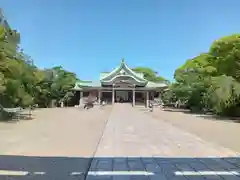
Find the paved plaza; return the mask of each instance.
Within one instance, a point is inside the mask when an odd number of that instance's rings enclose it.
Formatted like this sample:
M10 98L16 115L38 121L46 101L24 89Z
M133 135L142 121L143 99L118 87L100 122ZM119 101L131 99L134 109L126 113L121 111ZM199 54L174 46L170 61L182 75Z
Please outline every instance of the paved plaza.
M107 180L128 180L132 179L141 180L154 180L209 179L232 179L240 179L240 161L239 154L233 150L203 138L191 132L163 120L154 118L154 117L127 104L115 104L114 106L96 107L92 109L86 110L79 108L64 108L44 109L36 110L35 115L35 120L23 120L17 123L0 123L0 179L14 179L21 180L25 179L48 180L79 180L83 179L92 180L96 179Z

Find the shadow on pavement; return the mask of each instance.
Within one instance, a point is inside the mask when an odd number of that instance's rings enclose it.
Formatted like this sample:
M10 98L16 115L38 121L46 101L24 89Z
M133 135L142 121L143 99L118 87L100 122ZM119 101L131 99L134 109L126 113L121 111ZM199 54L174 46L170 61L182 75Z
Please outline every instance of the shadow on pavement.
M212 158L190 158L144 157L106 157L92 158L70 157L48 157L18 156L2 155L0 158L0 179L21 180L27 180L31 179L38 180L85 180L83 179L91 180L96 179L117 180L115 179L123 180L127 179L148 180L158 180L197 179L240 179L240 157Z
M221 121L230 121L236 123L240 123L240 117L230 117L218 116L212 113L195 112L191 111L188 109L172 108L164 108L163 111L172 112L179 112L181 113L195 115L196 117L200 117L208 120Z

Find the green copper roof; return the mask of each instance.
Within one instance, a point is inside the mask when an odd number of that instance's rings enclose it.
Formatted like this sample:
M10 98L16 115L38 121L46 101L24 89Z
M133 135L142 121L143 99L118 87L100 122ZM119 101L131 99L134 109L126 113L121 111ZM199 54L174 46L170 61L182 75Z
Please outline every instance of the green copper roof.
M100 73L100 80L103 79L108 76L111 72L104 72ZM140 73L133 71L136 75L137 76L144 79L144 74L142 73Z
M135 72L128 67L124 60L125 59L123 59L118 67L117 67L111 72L107 74L104 75L107 75L100 79L102 81L112 81L110 80L116 76L117 75L122 73L120 72L126 73L126 74L131 76L137 80L138 81L143 82L141 83L146 83L147 81L148 80L144 79L142 74L138 73Z
M101 82L99 81L80 81L76 82L74 89L76 90L80 89L79 90L85 87L101 87ZM158 88L167 87L166 83L162 82L157 83L149 81L148 82L145 87L148 88Z
M72 89L81 89L85 87L101 87L101 82L99 81L78 81L75 83L75 87Z
M164 82L160 82L156 83L154 82L148 81L143 77L143 73L139 73L135 72L129 68L126 64L124 60L122 60L121 64L111 72L102 72L100 75L100 80L96 81L77 81L74 88L76 90L80 90L89 87L93 87L99 88L97 87L102 87L102 83L104 85L111 85L111 84L116 78L120 78L122 77L124 78L129 77L133 79L139 86L149 88L162 88L167 86L168 85Z
M100 73L100 79L104 79L109 73L110 72L104 72Z
M143 78L144 80L144 74L142 73L140 73L133 71L137 76Z
M166 83L162 82L155 82L157 83L149 81L148 82L146 86L146 87L153 88L157 88L166 87L167 86Z

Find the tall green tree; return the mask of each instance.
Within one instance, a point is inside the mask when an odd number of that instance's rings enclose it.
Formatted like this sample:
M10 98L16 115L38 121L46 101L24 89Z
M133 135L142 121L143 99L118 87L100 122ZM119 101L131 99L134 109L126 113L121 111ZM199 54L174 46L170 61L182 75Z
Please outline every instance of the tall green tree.
M236 115L235 112L240 111L235 109L239 108L240 102L240 42L240 35L231 35L233 36L224 37L216 41L212 44L208 53L201 54L195 58L185 61L187 62L176 70L174 76L176 82L170 86L170 90L176 99L184 100L189 108L196 107L200 109L206 108L213 110L215 113L220 114ZM164 96L168 97L170 93L167 94Z
M20 106L25 107L36 103L43 107L47 107L53 99L57 101L63 100L67 93L70 98L69 93L76 82L76 75L63 69L62 67L54 67L50 69L45 69L43 70L36 67L31 57L26 54L19 46L20 39L20 35L17 31L6 28L4 26L0 26L0 103L6 106L12 107L16 106Z
M156 72L150 68L146 67L135 67L137 68L133 68L132 70L138 73L142 73L145 79L147 79L149 81L156 82L160 82L164 81L165 82L169 82L166 79L160 76L158 76L157 72Z

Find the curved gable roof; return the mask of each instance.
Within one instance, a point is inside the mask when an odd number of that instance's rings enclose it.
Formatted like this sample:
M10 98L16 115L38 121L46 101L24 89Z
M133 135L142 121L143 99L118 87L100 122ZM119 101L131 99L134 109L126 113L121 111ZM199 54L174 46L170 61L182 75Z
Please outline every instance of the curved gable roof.
M111 81L116 76L120 74L121 74L121 72L125 73L130 76L131 76L138 81L143 83L147 83L147 80L143 78L144 77L140 74L136 73L128 67L124 60L125 59L123 59L118 67L116 67L113 71L109 73L101 79L100 79L102 82L107 81Z

